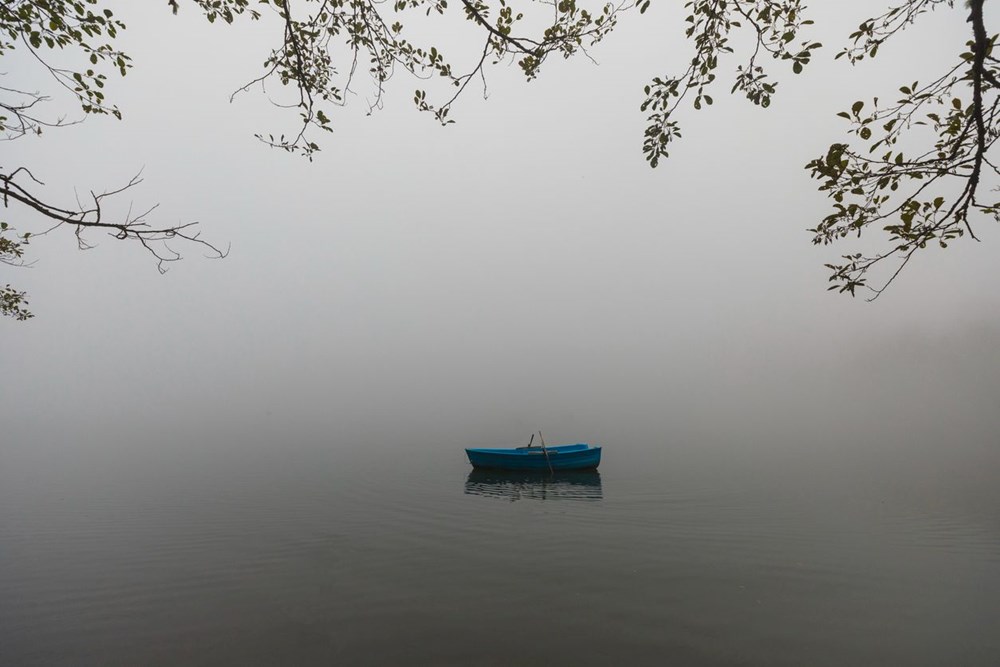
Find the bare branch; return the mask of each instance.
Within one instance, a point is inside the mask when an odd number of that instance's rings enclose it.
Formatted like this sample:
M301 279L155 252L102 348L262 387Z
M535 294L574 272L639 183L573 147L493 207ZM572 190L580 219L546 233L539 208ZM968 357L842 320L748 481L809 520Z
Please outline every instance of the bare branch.
M133 177L122 187L101 193L91 192L89 205L83 205L78 200L76 209L67 209L50 204L20 182L17 177L24 175L37 185L43 185L27 168L20 167L9 173L0 172L0 192L5 208L14 203L20 204L56 223L41 233L45 234L60 226L73 227L80 249L87 249L94 246L82 236L87 229L105 229L116 239L136 241L156 258L158 268L163 272L165 264L182 259L182 255L167 245L167 241L180 240L201 246L208 251L207 257L222 258L228 256L228 248L224 250L200 238L195 222L166 226L154 227L147 223L145 218L159 206L155 205L136 214L130 205L123 219L118 222L106 221L104 214L104 203L108 200L142 183L141 172Z

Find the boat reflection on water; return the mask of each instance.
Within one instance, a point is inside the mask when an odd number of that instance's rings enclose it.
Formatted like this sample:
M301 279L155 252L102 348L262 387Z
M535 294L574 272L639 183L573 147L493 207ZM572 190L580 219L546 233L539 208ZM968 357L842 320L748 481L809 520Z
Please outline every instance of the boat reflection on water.
M473 469L469 474L465 484L465 494L505 499L512 502L523 499L542 500L599 501L603 499L600 473L595 470L577 471L563 471L552 474L537 472L522 472L495 470Z

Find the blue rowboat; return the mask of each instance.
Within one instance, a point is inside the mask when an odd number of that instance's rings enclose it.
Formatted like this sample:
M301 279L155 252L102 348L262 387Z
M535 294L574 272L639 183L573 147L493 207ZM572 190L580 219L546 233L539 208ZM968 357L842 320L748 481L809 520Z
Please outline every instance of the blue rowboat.
M601 447L582 443L549 447L530 447L487 449L466 449L469 461L475 468L546 471L595 469L599 466L601 455Z

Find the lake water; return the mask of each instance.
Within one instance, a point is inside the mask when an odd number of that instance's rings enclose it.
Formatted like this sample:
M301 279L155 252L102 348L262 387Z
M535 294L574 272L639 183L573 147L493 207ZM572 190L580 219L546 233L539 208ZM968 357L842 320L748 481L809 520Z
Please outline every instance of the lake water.
M471 473L458 443L396 443L338 446L326 443L264 442L245 447L198 444L135 448L53 443L2 454L0 473L0 665L66 665L1000 665L1000 499L993 471L972 456L947 465L920 456L835 453L795 456L796 447L765 452L697 443L606 443L601 472L550 479Z

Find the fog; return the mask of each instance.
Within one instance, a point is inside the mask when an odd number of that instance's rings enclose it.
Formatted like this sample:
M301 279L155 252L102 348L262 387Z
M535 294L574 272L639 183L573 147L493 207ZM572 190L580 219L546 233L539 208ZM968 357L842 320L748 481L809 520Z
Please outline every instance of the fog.
M231 456L249 448L282 449L305 443L349 452L357 448L397 449L423 443L450 448L512 443L541 427L549 441L589 441L713 460L779 455L802 467L843 452L880 461L960 460L979 476L995 469L1000 438L1000 277L995 266L1000 234L985 221L976 228L982 244L964 238L946 251L929 250L875 303L827 293L825 263L862 245L813 248L807 231L828 209L802 166L844 135L836 111L940 70L968 39L961 11L941 11L858 69L831 59L870 3L815 3L816 36L827 45L803 76L784 75L772 108L763 111L718 90L714 108L683 111L684 137L661 168L650 170L642 158L642 86L649 77L679 71L687 56L678 7L655 7L642 20L629 16L593 57L547 63L539 80L525 84L514 66L490 69L488 100L472 87L451 113L458 123L444 128L412 108L413 81L393 79L383 109L367 117L364 88L337 116L314 163L265 148L252 133L291 129L295 114L274 109L258 91L228 101L232 91L257 74L269 43L266 26L208 26L190 6L171 18L166 2L120 5L135 70L108 87L126 120L98 119L5 146L5 163L29 165L55 198L118 186L142 168L145 182L130 194L137 207L159 202L154 219L168 224L198 220L206 239L232 250L225 260L205 260L192 248L162 277L141 247L89 233L97 248L80 252L71 233L58 231L31 241L32 269L4 270L4 280L28 291L35 320L3 323L0 458L43 464L49 457L84 462L93 451L113 452L127 461L160 450L218 449ZM10 76L40 81L24 59ZM22 231L31 227L13 207L3 215ZM453 35L455 62L475 56Z

